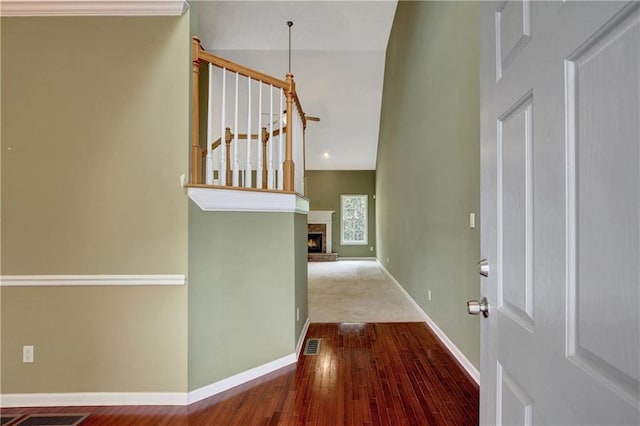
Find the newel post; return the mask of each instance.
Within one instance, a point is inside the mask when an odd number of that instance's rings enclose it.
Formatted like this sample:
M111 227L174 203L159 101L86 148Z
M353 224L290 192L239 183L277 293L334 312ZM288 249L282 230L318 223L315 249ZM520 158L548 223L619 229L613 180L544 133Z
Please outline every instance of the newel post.
M192 83L192 137L191 154L190 183L195 184L202 183L201 179L202 175L202 150L199 141L199 75L201 62L199 57L201 49L200 39L194 36L192 40L192 66L193 70Z
M286 137L285 160L283 164L283 171L284 177L283 186L283 190L289 192L294 192L294 174L295 168L293 160L293 121L294 117L293 112L293 98L295 91L295 84L292 73L288 73L285 78L289 84L289 88L286 93Z
M267 158L267 146L269 139L269 133L266 127L262 127L262 158L265 159ZM268 176L267 161L265 160L262 165L262 188L267 189Z

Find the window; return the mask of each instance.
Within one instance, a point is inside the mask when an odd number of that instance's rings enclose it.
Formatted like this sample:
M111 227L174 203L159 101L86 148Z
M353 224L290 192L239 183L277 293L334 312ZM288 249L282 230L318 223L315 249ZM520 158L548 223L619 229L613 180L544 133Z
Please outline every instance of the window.
M346 245L364 245L368 244L367 205L368 195L341 195L341 244Z

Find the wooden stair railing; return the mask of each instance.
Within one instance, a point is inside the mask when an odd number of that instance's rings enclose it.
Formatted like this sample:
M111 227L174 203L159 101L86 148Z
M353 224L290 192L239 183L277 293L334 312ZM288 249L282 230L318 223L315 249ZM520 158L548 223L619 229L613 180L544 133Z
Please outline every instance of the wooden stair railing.
M270 135L266 127L262 127L262 137L261 141L262 157L266 159L267 153L267 143ZM262 184L261 189L267 189L267 175L268 171L266 161L260 171L256 170L256 172L262 172ZM225 142L228 148L228 149L234 137L229 128L226 128L226 133ZM220 137L211 144L211 151L215 150L222 145ZM230 181L230 174L231 170L230 157L226 156L227 166L227 182ZM207 151L201 149L201 160L203 161L206 159ZM239 134L237 139L246 140L248 136L247 134ZM279 129L277 129L272 132L273 136L279 136ZM251 134L251 139L258 139L259 135L257 134ZM201 167L203 166L201 162Z
M306 128L306 119L299 100L293 75L289 74L282 80L219 57L205 51L197 37L193 37L192 54L193 84L191 164L190 183L213 185L217 174L219 185L259 189L277 190L304 194L304 132ZM203 65L208 65L209 75L206 142L203 149L200 142L200 70ZM241 75L246 86L246 129L240 129L239 105L239 83ZM226 98L232 83L227 88L227 75L235 76L235 99L227 105ZM231 105L234 111L229 114L233 127L226 127L227 111ZM266 87L268 107L263 114L263 91ZM214 87L214 72L221 77L222 85ZM221 115L219 122L214 121L214 109L218 107ZM259 98L257 111L252 110L254 96ZM215 104L213 92L223 99L219 105ZM263 115L269 115L268 126L262 126ZM261 129L260 135L250 131L256 123L255 129ZM253 86L258 86L258 92L252 97ZM253 185L253 172L257 178ZM217 126L219 138L215 138Z

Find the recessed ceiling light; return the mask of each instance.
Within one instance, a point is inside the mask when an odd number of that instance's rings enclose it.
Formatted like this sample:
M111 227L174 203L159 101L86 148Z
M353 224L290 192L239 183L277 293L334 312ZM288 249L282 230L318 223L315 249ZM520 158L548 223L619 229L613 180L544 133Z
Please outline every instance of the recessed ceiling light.
M330 158L330 156L329 152L324 152L323 155L324 158L326 159Z

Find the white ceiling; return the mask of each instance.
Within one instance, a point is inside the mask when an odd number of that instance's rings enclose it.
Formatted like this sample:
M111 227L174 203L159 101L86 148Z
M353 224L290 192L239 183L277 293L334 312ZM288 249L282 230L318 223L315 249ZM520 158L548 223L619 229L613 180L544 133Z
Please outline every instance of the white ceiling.
M308 122L306 138L306 156L307 170L375 170L386 47L396 7L396 0L372 1L235 1L197 1L200 39L204 48L218 55L283 79L288 68L288 29L285 21L294 21L292 41L292 72L295 76L297 91L306 114L321 117L321 122ZM329 158L325 158L324 153L329 153Z

